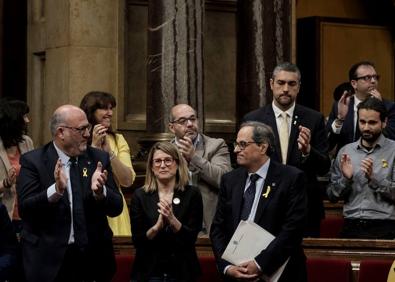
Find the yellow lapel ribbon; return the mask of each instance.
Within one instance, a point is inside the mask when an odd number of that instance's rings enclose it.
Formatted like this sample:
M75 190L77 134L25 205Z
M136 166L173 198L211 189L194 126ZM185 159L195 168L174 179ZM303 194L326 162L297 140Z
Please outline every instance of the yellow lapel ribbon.
M262 198L263 197L267 198L271 190L271 187L269 186L267 186L266 192L262 194Z

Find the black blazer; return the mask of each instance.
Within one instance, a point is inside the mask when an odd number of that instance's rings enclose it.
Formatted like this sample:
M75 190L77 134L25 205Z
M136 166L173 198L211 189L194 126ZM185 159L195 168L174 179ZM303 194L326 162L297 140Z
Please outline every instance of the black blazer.
M308 236L319 236L319 231L320 221L324 216L323 197L317 180L317 176L323 176L329 171L330 165L330 159L328 153L328 148L327 135L325 129L325 122L322 114L309 108L296 104L291 124L291 128L287 158L287 164L301 169L306 174L306 184L308 200L308 221L305 233ZM276 119L271 103L265 106L249 113L244 117L244 121L257 121L262 122L272 127L275 137L275 152L271 155L271 159L280 162L282 161L281 153L281 149L278 132L276 124ZM303 157L301 152L298 148L297 140L299 133L299 125L309 128L311 132L311 150L310 154L307 158Z
M132 273L132 278L138 281L148 281L148 278L154 276L160 272L164 272L169 273L178 279L184 281L194 281L196 277L200 274L200 267L195 248L195 244L198 234L202 227L202 216L203 212L202 203L202 198L200 192L196 187L190 186L186 186L184 191L175 190L173 199L179 198L179 204L172 204L174 214L182 224L181 230L175 234L168 228L161 231L151 240L146 237L146 233L157 221L159 215L157 203L159 202L159 196L157 192L147 193L141 188L136 191L132 197L131 210L132 239L136 249L136 255Z
M279 281L306 281L306 272L305 257L301 245L306 217L306 196L304 186L304 177L303 172L296 168L283 165L271 160L263 188L264 192L267 186L271 186L271 191L267 198L260 197L254 222L261 226L276 237L269 245L266 250L262 251L255 259L264 274L270 276L290 257L289 263ZM210 236L219 271L223 273L226 266L231 264L220 259L240 221L240 214L244 189L248 174L245 168L241 167L224 175L222 179L218 204L211 229Z
M71 215L67 193L56 203L50 203L47 198L47 189L55 183L54 174L55 165L59 157L52 142L45 146L22 155L20 160L21 168L17 183L17 190L20 215L23 221L23 229L21 233L21 240L25 273L28 281L53 281L59 271L67 247L70 233ZM113 179L109 157L107 153L88 146L87 151L78 158L80 167L87 169L86 177L82 176L82 193L88 238L86 265L87 272L92 274L92 278L101 281L110 281L115 271L115 259L112 244L112 232L107 221L107 216L116 216L121 213L123 205L121 196ZM91 177L96 168L98 160L108 172L108 179L106 183L107 195L103 200L96 200L91 189ZM81 171L81 176L86 174Z
M350 101L347 114L344 121L340 134L335 134L332 128L332 124L337 117L338 113L338 102L334 101L331 112L330 112L326 128L329 140L329 149L333 150L337 144L336 153L345 145L354 142L359 138L354 138L355 134L354 121L354 105L355 99L353 95L350 99ZM387 125L383 132L386 137L395 140L395 103L387 100L382 100L388 112L388 116Z

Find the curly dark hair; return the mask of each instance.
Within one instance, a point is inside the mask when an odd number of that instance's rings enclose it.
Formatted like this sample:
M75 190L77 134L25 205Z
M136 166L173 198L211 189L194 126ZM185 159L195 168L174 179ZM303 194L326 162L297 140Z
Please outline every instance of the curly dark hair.
M27 133L27 125L24 119L24 116L29 113L29 106L25 102L18 100L2 100L0 103L0 137L2 141L5 148L9 148L15 146L19 143L23 141L23 135Z

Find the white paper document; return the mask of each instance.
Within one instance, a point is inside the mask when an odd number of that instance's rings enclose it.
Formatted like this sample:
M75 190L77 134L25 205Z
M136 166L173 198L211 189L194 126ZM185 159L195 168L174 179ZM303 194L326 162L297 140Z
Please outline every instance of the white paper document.
M270 233L255 223L251 221L245 221L241 220L239 224L228 245L221 258L235 265L239 265L244 262L253 260L262 250L266 249L269 244L275 237ZM277 282L281 275L284 270L289 258L288 258L284 264L270 277L266 280L269 282Z

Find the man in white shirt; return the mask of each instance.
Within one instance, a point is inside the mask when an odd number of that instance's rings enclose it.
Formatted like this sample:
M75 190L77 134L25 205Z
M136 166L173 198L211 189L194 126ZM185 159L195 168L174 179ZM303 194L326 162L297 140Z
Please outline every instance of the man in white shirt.
M362 61L353 65L349 71L349 81L354 90L354 94L346 91L344 92L339 101L334 101L328 120L326 127L328 134L330 151L336 147L336 153L346 144L354 142L360 138L360 132L357 123L357 105L364 100L368 97L372 95L383 102L388 112L388 117L387 126L382 133L388 138L395 140L395 105L393 102L383 99L381 94L378 90L379 79L380 77L377 73L373 63L366 61Z

